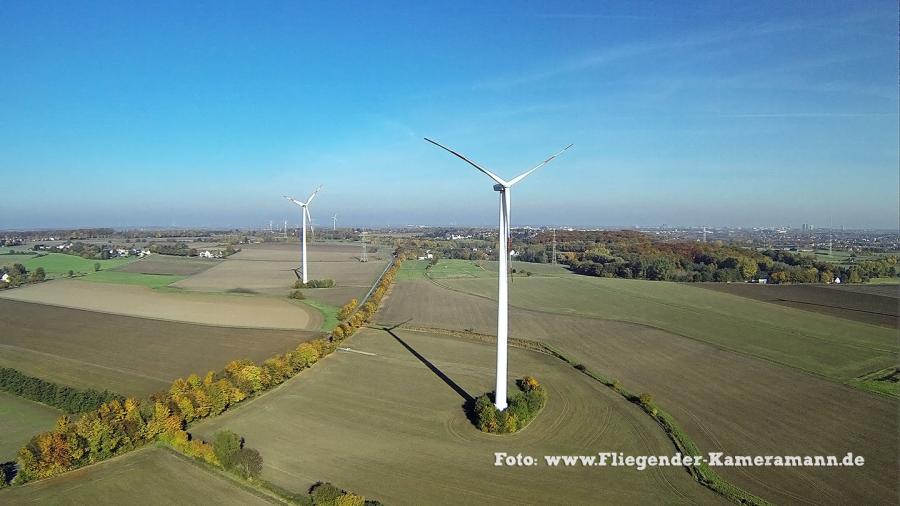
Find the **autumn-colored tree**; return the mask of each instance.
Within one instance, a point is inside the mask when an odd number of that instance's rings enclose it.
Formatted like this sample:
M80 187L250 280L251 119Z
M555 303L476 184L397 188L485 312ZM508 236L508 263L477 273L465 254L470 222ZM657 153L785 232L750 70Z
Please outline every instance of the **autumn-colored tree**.
M351 313L355 310L358 304L357 298L352 299L340 309L337 316L339 320L344 320L349 317Z
M292 360L298 369L306 368L315 363L320 357L318 348L310 343L301 343L296 349L292 356Z

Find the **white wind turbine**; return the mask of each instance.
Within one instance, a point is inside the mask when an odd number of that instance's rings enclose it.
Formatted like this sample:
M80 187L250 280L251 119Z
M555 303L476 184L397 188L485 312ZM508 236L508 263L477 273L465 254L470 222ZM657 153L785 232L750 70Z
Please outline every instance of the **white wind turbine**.
M499 276L498 299L497 348L496 393L495 403L496 409L504 410L507 406L507 351L508 329L508 249L510 233L510 191L511 187L574 145L572 143L531 169L510 180L506 181L457 152L442 145L426 137L425 140L451 153L468 163L495 181L494 190L500 193L499 228Z
M337 218L336 214L332 216L333 226L333 235L336 231L336 218Z
M307 218L311 223L311 217L309 213L308 206L316 196L322 187L320 185L308 198L305 202L301 202L291 197L284 195L283 197L302 208L301 257L301 279L303 283L308 283L306 244L306 238Z

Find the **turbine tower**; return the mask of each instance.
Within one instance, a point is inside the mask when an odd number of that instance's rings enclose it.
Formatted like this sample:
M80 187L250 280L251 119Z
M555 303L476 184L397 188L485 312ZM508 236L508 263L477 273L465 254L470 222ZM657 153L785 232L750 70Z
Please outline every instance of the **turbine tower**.
M552 244L552 258L551 263L554 265L558 264L557 263L557 249L556 234L556 230L554 227L553 231Z
M333 236L336 231L336 218L337 218L336 214L332 216L333 226Z
M361 253L360 262L368 262L367 253L367 232L362 230L361 235L361 239L362 251Z
M508 270L509 266L508 249L508 244L510 236L510 191L511 187L571 147L572 143L531 169L510 180L506 181L462 155L426 137L425 140L447 151L473 166L496 182L492 189L500 193L499 220L499 258L498 311L497 336L497 361L495 406L500 410L505 410L507 406L507 351L508 329Z
M316 196L322 187L320 185L308 198L304 203L285 195L284 198L301 207L302 211L301 240L301 280L304 284L308 282L306 236L306 228L308 218L311 220L308 209L309 205Z

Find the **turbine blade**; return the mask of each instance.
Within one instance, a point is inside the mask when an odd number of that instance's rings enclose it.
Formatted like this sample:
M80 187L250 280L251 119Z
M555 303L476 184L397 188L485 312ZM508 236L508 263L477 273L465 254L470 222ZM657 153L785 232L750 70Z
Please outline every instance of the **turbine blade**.
M317 195L322 188L321 184L308 198L305 205L309 205L311 202Z
M291 202L302 207L306 204L304 204L291 197L284 195L282 196Z
M487 170L461 154L428 138L423 138L427 141L447 151L468 163L489 177L502 186L508 186L507 182L502 179L498 176Z
M560 151L554 154L536 166L524 173L516 177L509 181L509 187L520 181L529 175L536 170L545 165L558 156L567 150L575 144L570 144Z

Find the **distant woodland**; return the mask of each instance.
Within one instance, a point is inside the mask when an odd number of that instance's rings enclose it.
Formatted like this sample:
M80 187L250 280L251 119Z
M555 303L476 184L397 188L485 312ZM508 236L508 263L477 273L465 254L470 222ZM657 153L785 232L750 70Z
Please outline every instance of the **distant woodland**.
M846 264L839 264L818 260L809 253L780 250L760 250L717 242L704 243L695 241L656 241L652 236L635 231L556 231L556 261L567 266L574 272L590 276L687 282L732 282L765 279L769 283L830 283L838 279L844 283L862 283L874 278L899 277L898 255L886 255L882 258L861 260ZM476 260L496 259L496 239L471 238L450 240L430 238L409 241L408 247L421 255L430 252L437 258ZM514 260L536 263L550 263L552 259L552 233L542 232L531 236L513 238L512 248L516 253Z

